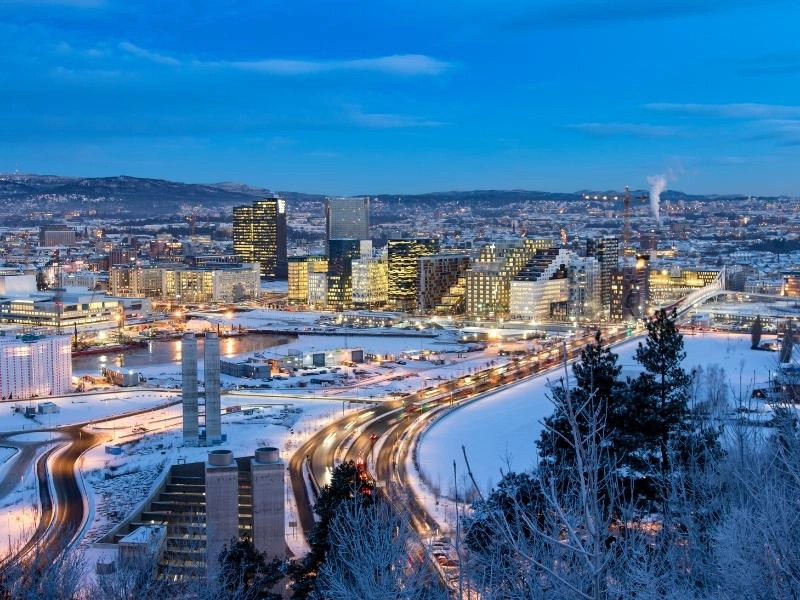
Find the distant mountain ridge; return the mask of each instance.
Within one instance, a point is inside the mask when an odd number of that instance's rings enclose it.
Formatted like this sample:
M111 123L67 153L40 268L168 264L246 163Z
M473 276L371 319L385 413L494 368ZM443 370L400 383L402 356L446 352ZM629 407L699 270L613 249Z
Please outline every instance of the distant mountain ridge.
M63 197L98 203L101 208L126 212L141 212L152 215L173 213L183 204L225 208L273 194L271 190L236 182L224 182L204 184L186 183L160 179L121 176L87 178L15 173L11 174L0 174L0 204L45 200L49 198ZM447 202L451 201L508 203L512 202L545 200L556 201L582 201L585 194L593 195L621 196L622 192L581 190L574 192L549 192L518 190L486 190L448 191L401 195L395 194L364 194L387 203ZM743 199L740 195L717 196L690 195L668 189L661 197L667 200ZM287 191L276 191L290 202L299 201L322 201L324 195ZM648 193L645 189L631 193L637 196Z

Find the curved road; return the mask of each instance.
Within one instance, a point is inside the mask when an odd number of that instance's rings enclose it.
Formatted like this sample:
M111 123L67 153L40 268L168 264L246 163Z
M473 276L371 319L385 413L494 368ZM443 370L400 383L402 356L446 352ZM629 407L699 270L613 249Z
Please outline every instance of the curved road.
M313 499L309 497L303 468L306 461L316 484L323 487L329 480L330 470L340 458L363 462L368 465L374 460L372 474L390 498L403 504L410 512L420 533L427 533L438 526L408 487L405 463L412 444L401 445L404 452L395 452L412 429L429 417L428 412L445 404L457 405L498 388L544 372L563 364L563 346L551 344L542 350L480 372L444 382L435 387L411 394L401 399L363 410L334 422L312 436L293 455L289 462L290 476L303 529L307 534L314 525ZM572 360L578 356L584 345L594 339L592 334L566 342L567 360ZM608 342L613 345L629 338L622 332L607 336ZM384 437L376 457L372 456L376 442ZM351 443L343 457L338 457L346 443Z

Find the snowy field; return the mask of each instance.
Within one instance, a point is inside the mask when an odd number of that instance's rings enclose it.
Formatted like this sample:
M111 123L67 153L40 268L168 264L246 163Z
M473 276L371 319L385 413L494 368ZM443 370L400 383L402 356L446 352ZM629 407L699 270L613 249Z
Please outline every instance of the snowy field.
M7 402L0 405L0 432L37 430L92 421L131 412L155 407L179 399L179 396L171 392L149 391L137 391L114 393L84 394L53 398L27 400L16 402ZM21 413L12 411L15 406L22 408L30 406L36 407L40 403L46 401L52 402L59 406L59 412L52 414L38 414L33 418L27 418Z
M501 476L501 471L524 470L533 466L537 460L535 443L541 432L543 419L552 412L552 404L548 398L548 382L561 376L563 371L559 369L497 392L455 411L438 422L425 434L419 447L419 462L425 479L446 493L453 486L452 465L454 458L462 471L464 466L461 446L465 445L477 483L487 489L494 485ZM724 368L730 383L730 398L739 397L739 389L748 398L753 387L759 387L767 382L770 371L774 373L777 367L777 353L750 350L750 335L705 334L684 336L686 354L685 367L689 369L717 364ZM633 340L618 346L615 351L623 368L622 377L635 375L639 368L633 357L639 340Z
M456 342L450 333L444 333L436 338L416 337L385 337L350 335L333 336L311 335L300 335L296 340L262 350L227 356L226 359L243 360L248 357L256 355L268 358L283 359L292 349L306 352L331 350L343 348L361 348L368 354L399 356L403 353L415 354L425 350L441 353L451 364L457 352L464 350L464 346ZM352 376L352 369L342 368L338 375L328 373L325 378L337 381L324 387L342 387L359 385L363 391L367 385L375 391L374 395L418 389L419 381L390 382L390 370L379 370L376 365L363 364L355 368L369 371L363 379L350 377L348 381L345 376ZM233 377L221 374L222 386L228 389L259 388L277 390L294 390L301 395L305 393L316 394L319 388L312 390L308 382L313 375L305 377L295 375L267 382L262 380ZM147 380L147 385L153 387L176 388L181 384L180 362L169 362L163 364L141 367L137 369ZM407 361L407 368L401 369L395 364L391 367L399 373L416 372L431 369L447 377L448 370L442 367L434 368L433 364L425 361ZM473 361L478 366L479 353L465 353L457 362ZM198 378L202 381L204 367L201 354L198 364ZM371 381L376 374L383 376L377 381Z
M80 465L91 496L91 521L86 530L85 543L96 542L145 500L164 474L164 469L177 462L198 462L206 459L209 448L182 446L180 406L155 411L146 415L119 419L89 427L92 432L102 436L105 441L85 454ZM293 451L313 433L343 414L342 402L309 399L273 400L249 396L227 395L222 397L223 408L239 406L254 408L251 414L239 412L223 416L223 432L228 438L220 447L232 450L235 456L251 456L257 447L272 446L280 448L282 458L287 461ZM302 545L302 535L287 528L287 542ZM111 455L105 452L109 444L121 447L122 455ZM299 521L291 506L287 510L287 521ZM344 411L349 412L364 407L354 403L345 405Z
M38 524L39 510L38 484L32 469L27 469L22 476L18 484L10 493L0 499L0 560L25 544L33 534ZM7 452L10 448L2 448L5 462L2 467L8 468L16 459L16 451L9 457ZM37 457L45 452L51 445L45 444L37 451Z

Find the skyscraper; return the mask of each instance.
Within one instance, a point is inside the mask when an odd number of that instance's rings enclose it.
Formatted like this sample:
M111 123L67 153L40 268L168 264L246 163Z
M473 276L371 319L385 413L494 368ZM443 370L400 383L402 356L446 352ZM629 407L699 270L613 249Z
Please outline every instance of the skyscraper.
M341 239L349 239L364 240L369 239L369 197L356 197L350 198L340 197L330 198L326 198L326 240Z
M352 260L361 258L361 242L356 239L333 239L328 241L329 249L327 280L327 305L340 309L351 305L352 300Z
M594 256L600 264L601 276L601 305L603 311L607 317L611 308L612 290L612 275L619 267L619 260L620 254L619 239L612 236L606 236L602 238L587 240L586 256Z
M233 234L234 250L243 262L256 262L260 263L261 277L268 279L285 279L287 275L287 232L285 199L277 197L255 200L251 206L238 206L233 209Z
M413 310L417 303L418 279L418 258L432 255L437 253L439 249L439 241L431 238L422 238L418 239L388 239L388 294L389 302L399 309Z

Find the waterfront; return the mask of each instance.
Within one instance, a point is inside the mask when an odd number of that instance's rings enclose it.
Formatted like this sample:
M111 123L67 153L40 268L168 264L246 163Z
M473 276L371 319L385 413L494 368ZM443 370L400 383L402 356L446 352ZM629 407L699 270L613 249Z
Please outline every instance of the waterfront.
M180 339L165 341L152 340L146 346L122 351L81 356L73 358L73 372L78 375L89 374L98 375L104 366L111 366L131 368L138 368L175 363L181 361L181 343ZM289 337L282 335L260 334L250 334L246 335L222 338L220 347L222 357L230 357L238 354L257 351L283 344L291 341ZM202 357L204 342L203 337L198 337L198 356Z

